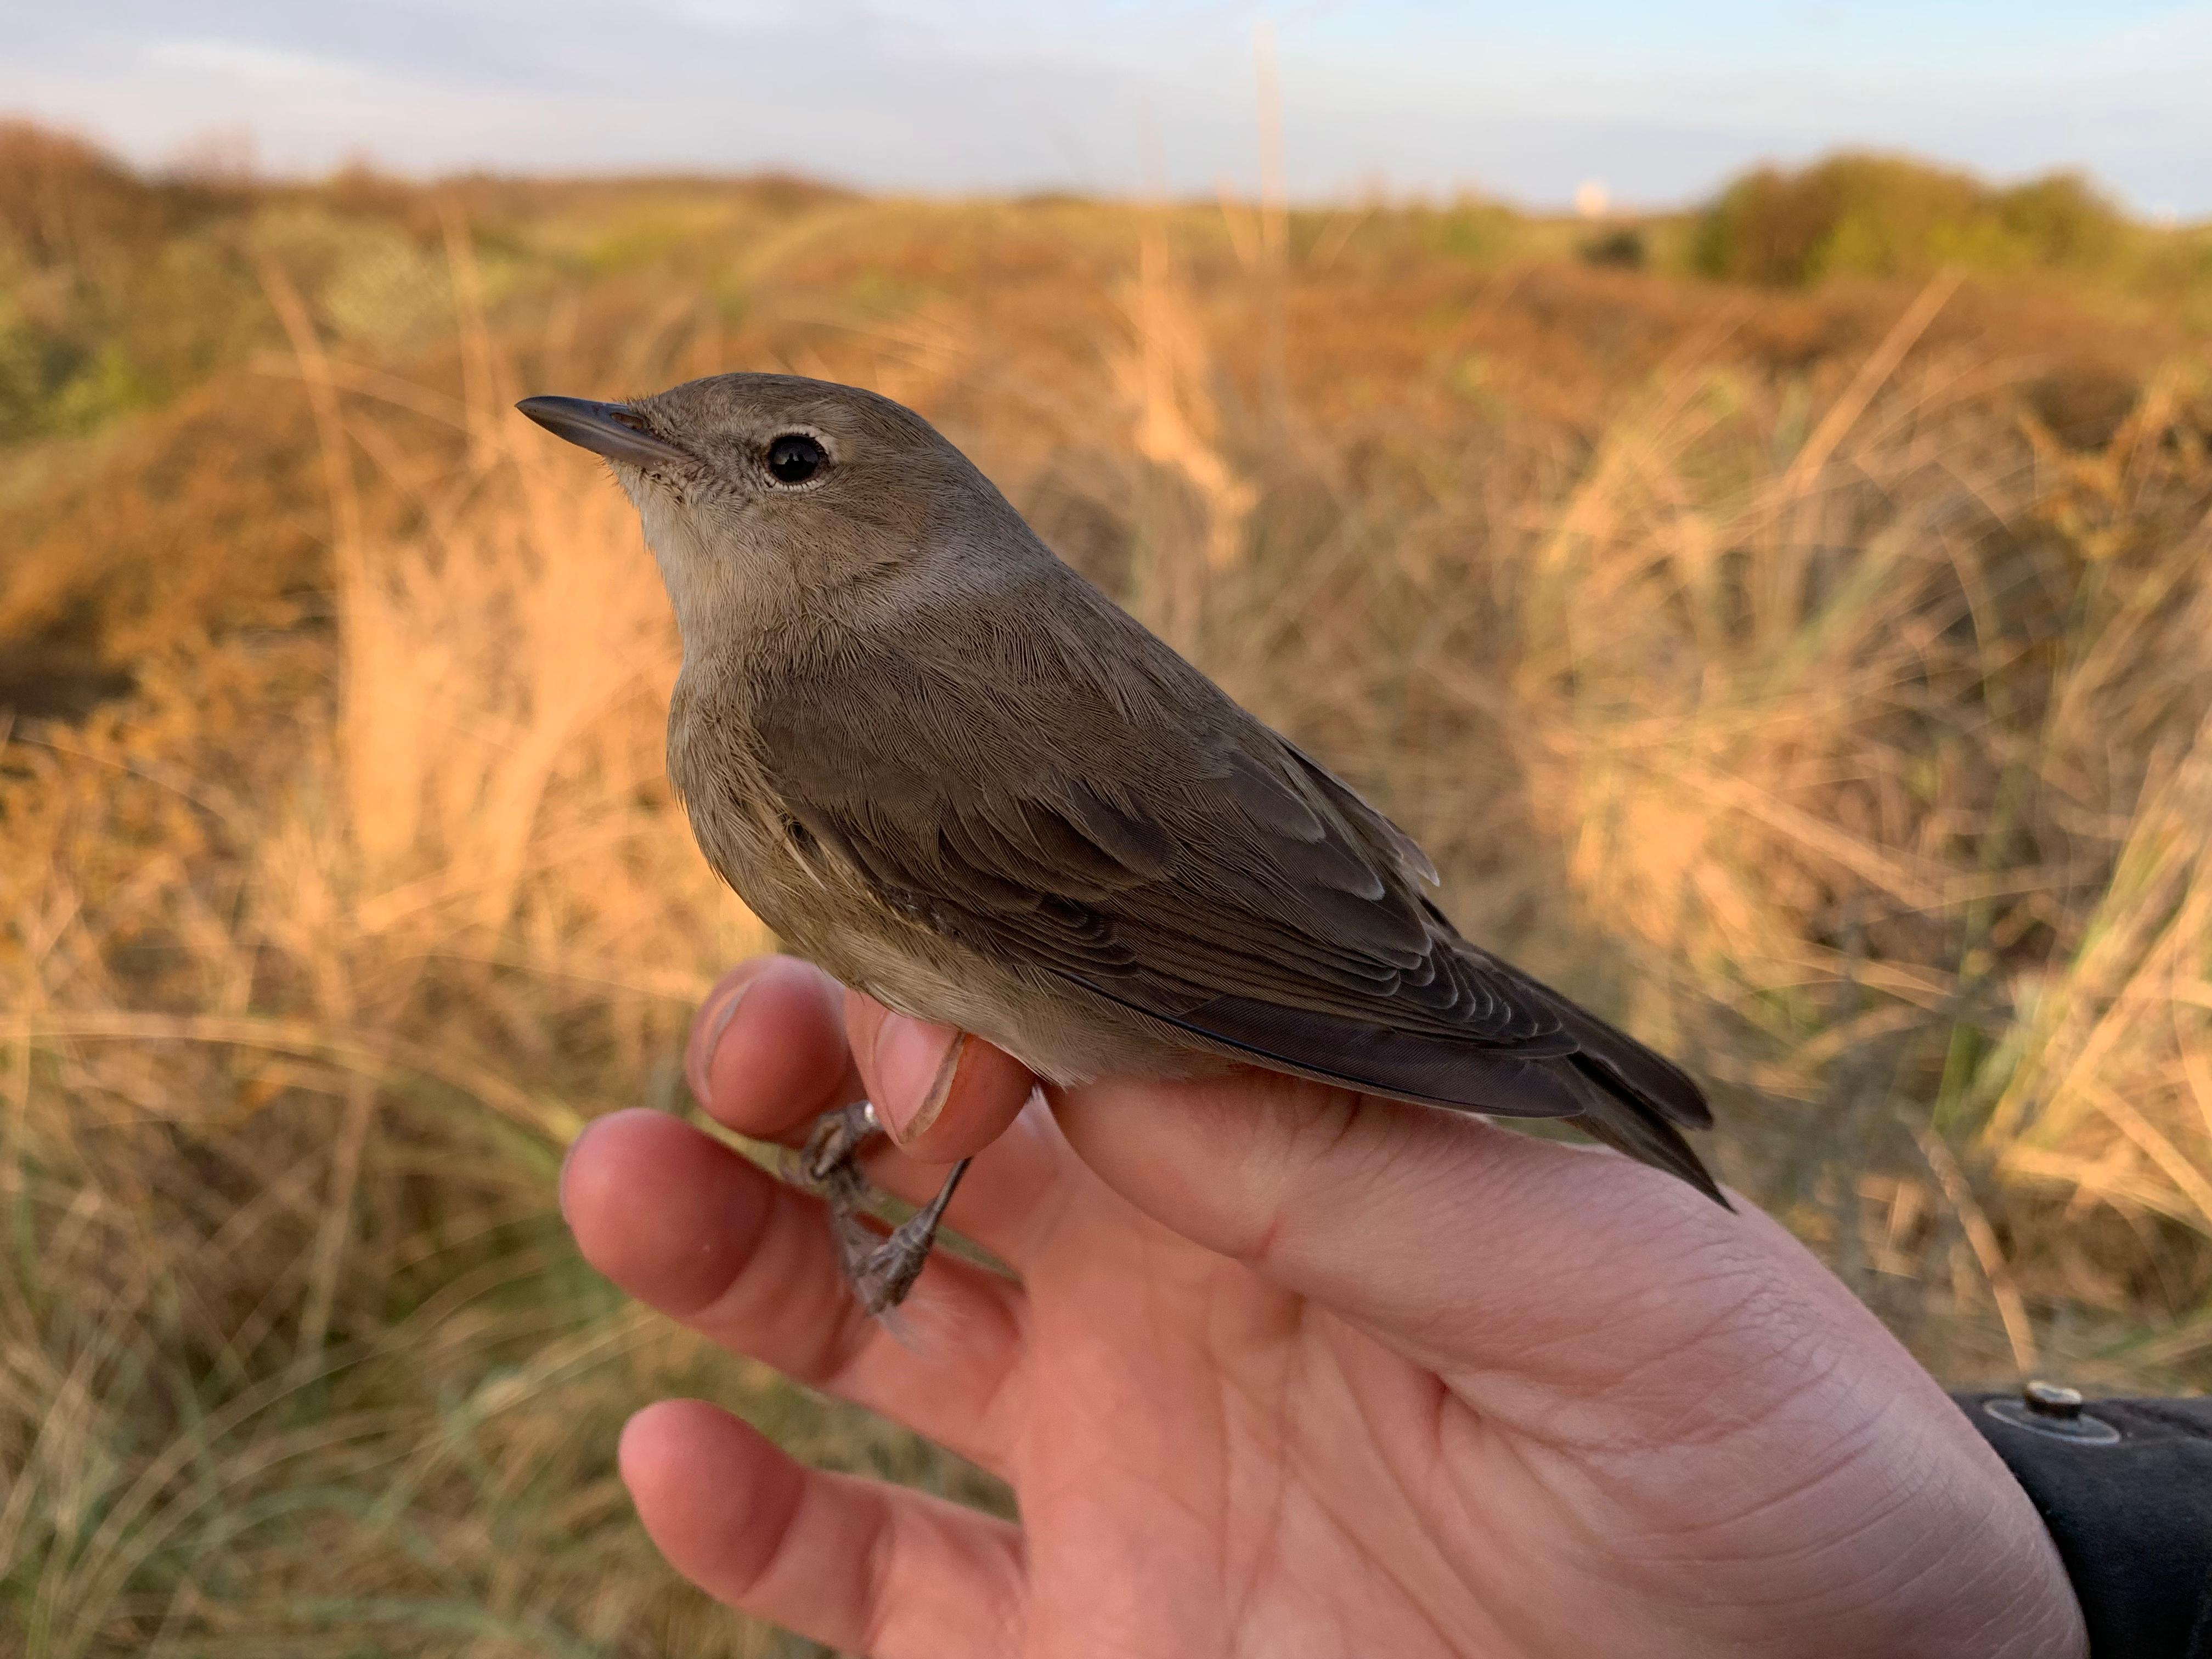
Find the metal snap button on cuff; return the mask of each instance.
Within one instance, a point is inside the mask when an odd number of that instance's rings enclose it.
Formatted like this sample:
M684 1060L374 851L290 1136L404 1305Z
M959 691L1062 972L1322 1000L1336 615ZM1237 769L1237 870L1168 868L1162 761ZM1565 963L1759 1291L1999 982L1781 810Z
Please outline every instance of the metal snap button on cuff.
M2013 1425L2042 1434L2087 1444L2111 1444L2123 1438L2118 1428L2085 1412L2083 1395L2072 1388L2034 1379L2024 1385L2019 1399L1996 1399L1984 1402L1983 1409L1992 1417Z

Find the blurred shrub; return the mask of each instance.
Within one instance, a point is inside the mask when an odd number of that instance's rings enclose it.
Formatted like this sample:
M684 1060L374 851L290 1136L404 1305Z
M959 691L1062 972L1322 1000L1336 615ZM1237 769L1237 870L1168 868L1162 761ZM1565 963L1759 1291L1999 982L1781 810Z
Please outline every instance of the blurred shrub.
M1990 270L2051 267L2090 269L2108 262L2121 248L2128 227L2116 208L2077 174L2056 174L2010 188L1995 188L1972 176L1900 158L1847 153L1794 173L1760 167L1730 184L1700 217L1692 237L1694 268L1709 276L1778 286L1802 285L1832 276L1911 276L1949 264Z
M205 181L142 179L82 140L21 121L0 121L0 441L88 429L124 410L173 395L239 349L234 336L251 283L241 263L205 234L209 222L235 217L250 192Z
M275 204L255 218L252 243L258 254L275 259L314 301L318 315L347 343L396 346L416 342L429 330L451 326L453 297L444 254L386 215L351 216L307 201Z
M155 191L85 142L21 120L0 121L0 242L32 269L91 264L109 247L158 237L163 216Z
M1588 264L1638 270L1648 264L1649 254L1644 234L1639 227L1624 226L1606 230L1582 244L1577 251L1580 258Z
M1511 250L1517 241L1521 225L1519 216L1508 207L1480 198L1468 195L1443 208L1420 214L1425 249L1449 258L1480 261L1493 259Z

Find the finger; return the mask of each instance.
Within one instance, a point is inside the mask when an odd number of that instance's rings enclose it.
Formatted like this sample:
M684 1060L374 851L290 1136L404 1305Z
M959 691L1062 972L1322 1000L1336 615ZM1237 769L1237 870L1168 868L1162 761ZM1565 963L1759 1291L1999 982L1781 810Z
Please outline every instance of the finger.
M845 1037L842 989L817 967L790 957L769 956L751 959L726 975L702 1004L687 1042L686 1072L695 1096L717 1122L756 1139L798 1143L818 1115L862 1097L864 1090Z
M862 1310L843 1281L823 1208L693 1127L663 1114L637 1109L596 1119L573 1146L560 1183L562 1210L587 1261L626 1291L732 1350L758 1358L801 1382L872 1409L989 1468L1006 1464L1003 1437L1015 1414L1007 1384L1023 1349L1023 1292L1012 1281L939 1251L928 1262L908 1305L914 1322L943 1339L906 1348Z
M801 1138L810 1120L871 1090L882 1122L897 1145L925 1162L945 1164L972 1154L1002 1133L1024 1104L1036 1081L1020 1063L994 1046L948 1028L893 1015L864 994L844 993L812 965L786 957L763 957L740 965L720 981L702 1003L687 1042L686 1071L695 1094L720 1122L756 1138L789 1140Z
M1013 1655L1025 1588L1019 1532L1009 1523L904 1488L809 1469L795 1462L745 1423L703 1401L678 1400L651 1406L631 1418L620 1439L619 1467L648 1534L676 1570L720 1601L837 1650L877 1659L934 1659L942 1655Z
M847 1042L845 1016L849 995L815 966L787 957L763 957L746 963L722 979L702 1003L687 1044L686 1072L708 1115L739 1133L788 1145L799 1144L818 1114L870 1094ZM949 1225L1018 1267L1044 1219L1064 1212L1062 1178L1080 1171L1046 1114L1038 1113L1026 1133L1003 1136L990 1157L970 1170L946 1216ZM942 1115L946 1129L960 1133L966 1142L945 1152L937 1135L914 1158L875 1142L863 1154L872 1182L917 1206L933 1196L945 1179L945 1162L1000 1135L1006 1116L1018 1114L1033 1085L1028 1073L994 1048L972 1043ZM871 1043L892 1022L880 1006L864 997L849 997ZM895 1060L894 1097L913 1104L926 1093ZM900 1019L895 1026L932 1030Z
M1745 1292L1725 1263L1757 1255L1747 1243L1758 1222L1724 1212L1673 1179L1617 1156L1519 1135L1462 1115L1368 1097L1267 1073L1245 1071L1190 1083L1107 1082L1053 1094L1057 1117L1074 1151L1113 1188L1169 1228L1385 1335L1396 1348L1446 1369L1552 1370L1581 1385L1595 1385L1630 1355L1686 1345L1714 1319L1716 1297Z
M891 1156L867 1163L870 1178L913 1200L917 1173L931 1192L942 1179L943 1164L957 1158L976 1157L948 1213L949 1224L1020 1270L1054 1230L1080 1224L1086 1212L1079 1198L1098 1188L1070 1153L1046 1111L1024 1112L1036 1097L1036 1079L1020 1062L984 1040L956 1030L891 1013L865 995L847 993L846 1023L871 1099L896 1146Z
M981 1038L942 1025L893 1014L864 994L848 994L846 1026L879 1118L894 1140L907 1154L927 1162L945 1163L978 1152L1012 1125L1038 1081L1020 1061Z

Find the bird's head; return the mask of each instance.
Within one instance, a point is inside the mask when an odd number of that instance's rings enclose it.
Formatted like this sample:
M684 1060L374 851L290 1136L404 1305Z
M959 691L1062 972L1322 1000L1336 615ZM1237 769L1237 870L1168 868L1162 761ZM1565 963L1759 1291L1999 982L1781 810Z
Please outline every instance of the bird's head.
M654 395L614 404L551 395L523 399L518 409L548 430L604 457L637 509L690 649L709 639L832 603L896 602L896 577L921 568L975 575L1037 546L1016 514L966 459L921 417L892 400L860 389L796 376L730 373L687 382Z

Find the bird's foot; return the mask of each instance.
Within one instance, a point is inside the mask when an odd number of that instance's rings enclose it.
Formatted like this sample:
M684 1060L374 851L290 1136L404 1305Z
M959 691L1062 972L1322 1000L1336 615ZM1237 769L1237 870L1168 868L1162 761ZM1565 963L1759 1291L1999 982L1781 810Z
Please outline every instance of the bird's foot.
M859 1164L860 1150L882 1128L871 1103L863 1100L822 1115L797 1158L794 1175L799 1183L822 1198L830 1212L831 1231L843 1275L871 1316L885 1316L904 1300L926 1263L945 1209L969 1160L957 1163L935 1199L881 1238L861 1218L871 1188Z
M945 1182L932 1201L879 1240L853 1215L841 1213L832 1222L842 1271L863 1305L872 1316L882 1316L898 1306L908 1295L929 1256L942 1215L969 1161L963 1158L953 1166Z

